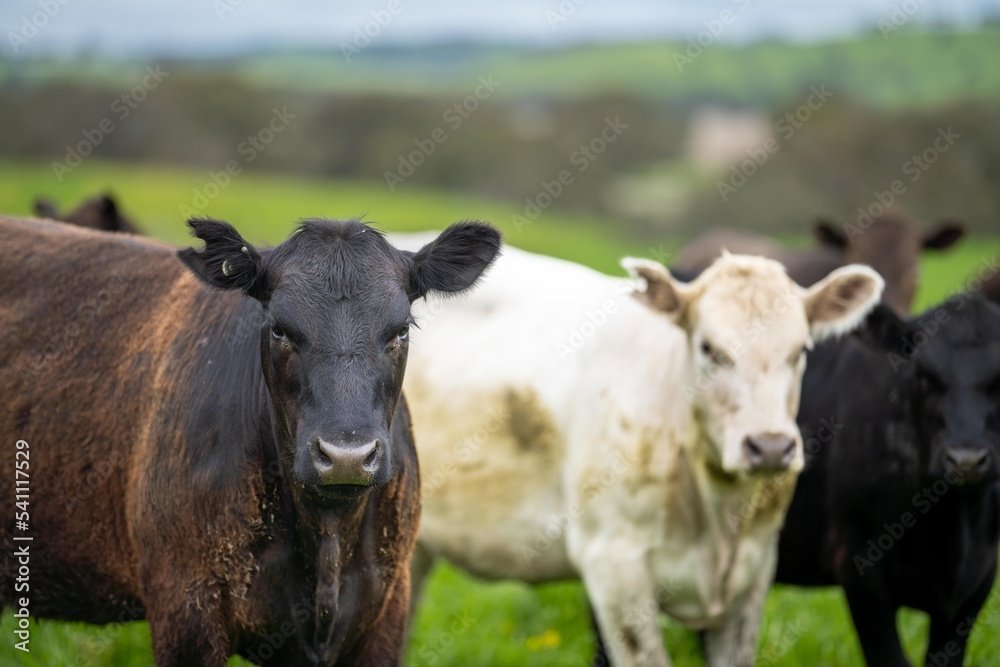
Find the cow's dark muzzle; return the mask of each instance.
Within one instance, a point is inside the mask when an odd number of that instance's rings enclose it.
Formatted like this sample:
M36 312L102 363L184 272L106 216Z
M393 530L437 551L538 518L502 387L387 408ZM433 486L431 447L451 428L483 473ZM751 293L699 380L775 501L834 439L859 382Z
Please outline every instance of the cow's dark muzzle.
M990 449L985 447L967 446L948 447L944 453L944 464L947 480L958 485L976 485L995 477L994 471L995 463Z
M384 454L384 442L378 438L358 440L339 440L331 442L317 437L312 443L312 458L318 477L319 485L324 487L339 486L353 486L366 488L375 483Z

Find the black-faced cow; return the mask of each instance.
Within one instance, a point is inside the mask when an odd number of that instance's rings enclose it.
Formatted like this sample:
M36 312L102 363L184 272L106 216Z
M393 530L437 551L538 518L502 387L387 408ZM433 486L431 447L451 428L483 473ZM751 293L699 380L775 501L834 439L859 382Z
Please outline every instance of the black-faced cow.
M960 667L975 619L994 582L1000 527L1000 308L980 297L962 294L910 321L902 321L884 305L870 315L865 333L820 347L809 356L799 420L808 457L781 535L777 581L801 585L840 585L844 589L865 658L871 667L907 666L896 627L897 610L904 606L928 612L931 622L926 665Z
M3 607L29 606L31 616L97 623L148 618L158 666L222 665L232 653L272 665L389 665L400 661L408 608L408 563L420 517L419 478L407 409L401 395L413 301L433 291L456 292L470 287L499 251L499 233L480 222L453 225L435 242L412 254L394 249L378 231L360 223L310 219L274 250L258 251L225 222L195 219L189 223L206 248L179 252L147 239L104 234L51 222L0 218L0 434L5 453L0 462L0 500L15 507L15 452L30 470L30 520L25 531L0 521L1 564L8 575L17 570L16 548L30 548L30 594L21 594L10 575L1 586Z

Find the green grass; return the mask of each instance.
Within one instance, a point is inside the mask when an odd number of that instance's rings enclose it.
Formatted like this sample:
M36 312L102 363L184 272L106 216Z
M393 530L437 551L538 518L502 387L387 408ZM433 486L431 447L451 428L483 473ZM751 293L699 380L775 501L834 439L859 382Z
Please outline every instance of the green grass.
M365 214L389 231L439 228L454 220L473 217L492 220L504 227L512 244L584 263L606 271L616 271L618 257L625 253L656 255L674 247L673 239L653 247L616 238L608 221L546 213L535 223L518 232L509 220L518 205L405 187L391 194L382 184L298 179L245 173L234 179L201 213L234 221L252 240L279 242L298 218L314 215L344 217ZM587 665L593 644L582 587L575 582L532 587L513 582L493 583L478 582L447 566L439 566L430 578L407 657L407 666L523 665L560 666ZM37 194L51 195L62 207L111 186L124 208L152 234L172 243L188 242L179 206L191 203L194 188L204 188L208 173L183 169L87 162L59 183L47 164L0 162L0 211L24 215ZM768 599L759 658L763 665L861 665L861 657L842 595L838 589L812 591L777 586ZM104 665L138 667L152 664L147 624L99 627L46 621L34 622L30 655L12 649L14 620L8 612L0 621L0 663L35 666ZM999 239L975 239L947 253L927 257L918 304L921 308L943 298L1000 249ZM994 665L1000 652L1000 590L998 586L972 636L967 665ZM702 665L694 635L676 623L665 622L663 631L677 667ZM926 644L927 621L921 613L903 611L900 623L908 655L916 661Z
M60 211L76 205L81 199L110 189L124 211L152 235L174 244L189 243L184 213L195 208L197 214L230 220L250 241L275 244L283 240L299 219L317 216L344 218L361 216L385 231L415 231L444 228L449 223L464 219L481 219L493 222L503 230L509 242L520 247L584 263L606 271L619 272L616 259L626 254L644 254L648 250L641 244L624 242L607 234L610 221L545 211L532 223L518 227L512 220L514 213L522 217L524 205L417 188L404 183L392 192L382 183L310 179L249 173L238 174L200 209L195 206L198 193L216 193L209 170L115 164L87 161L59 182L49 164L34 162L12 162L0 160L0 211L15 214L29 214L35 196L46 195L57 201Z

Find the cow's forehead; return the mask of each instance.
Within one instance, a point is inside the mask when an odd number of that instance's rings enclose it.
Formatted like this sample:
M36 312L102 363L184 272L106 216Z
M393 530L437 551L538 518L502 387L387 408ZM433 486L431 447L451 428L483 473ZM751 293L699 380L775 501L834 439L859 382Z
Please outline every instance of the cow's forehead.
M949 385L955 387L969 386L976 387L991 384L1000 376L1000 340L981 346L948 347L947 345L930 345L916 353L915 358L918 367L932 372Z
M268 262L272 290L282 289L303 296L311 294L319 298L327 296L340 300L376 297L383 299L405 287L405 269L402 256L376 231L356 221L309 220L305 222L296 233L274 251Z
M974 385L992 381L1000 371L1000 309L982 301L973 300L959 308L953 307L938 308L918 318L906 340L915 347L914 358L918 365L953 383Z
M766 260L755 262L741 261L705 277L705 284L697 293L691 307L692 330L720 345L740 349L759 348L765 354L786 355L789 349L803 345L808 341L808 324L804 309L801 292L780 267Z

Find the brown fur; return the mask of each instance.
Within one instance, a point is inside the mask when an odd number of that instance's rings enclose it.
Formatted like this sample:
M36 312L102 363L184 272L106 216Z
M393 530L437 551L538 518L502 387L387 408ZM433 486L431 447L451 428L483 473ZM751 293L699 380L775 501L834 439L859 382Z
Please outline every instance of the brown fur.
M891 209L884 214L871 220L852 219L843 225L822 221L814 228L817 246L805 249L788 248L766 237L725 228L713 230L694 240L679 251L674 266L682 273L699 273L709 266L724 249L734 253L758 255L775 259L784 264L790 277L802 286L811 286L835 269L848 264L857 263L869 265L882 275L886 283L882 301L901 314L909 313L918 285L920 252L925 249L944 249L963 235L961 225L946 223L936 232L924 235L902 210Z
M408 561L414 545L420 508L418 471L405 401L400 398L390 434L397 452L391 481L352 505L297 515L299 491L288 484L287 462L275 458L269 398L261 375L257 335L240 341L237 326L260 305L233 292L214 292L200 285L165 245L144 239L108 235L46 222L0 218L0 418L4 454L0 460L0 501L14 508L14 443L20 438L30 442L31 488L31 576L29 593L14 591L13 525L1 521L2 606L15 606L19 597L28 596L32 616L101 623L149 618L158 665L224 665L228 655L241 654L266 665L389 665L401 660L409 598ZM196 368L207 365L244 390L250 405L229 404ZM240 455L222 463L210 459L203 443L225 436L245 439ZM207 409L215 431L196 437L184 427L191 415Z

